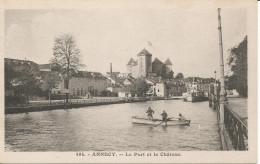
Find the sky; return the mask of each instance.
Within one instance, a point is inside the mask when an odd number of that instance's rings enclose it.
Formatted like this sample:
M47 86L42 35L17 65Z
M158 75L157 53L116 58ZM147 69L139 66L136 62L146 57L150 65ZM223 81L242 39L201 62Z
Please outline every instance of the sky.
M110 63L113 63L113 71L126 72L126 65L131 57L136 59L139 52L145 48L153 55L152 58L158 57L163 62L168 58L173 62L172 68L175 74L182 72L185 77L191 76L210 77L214 77L214 71L219 69L219 44L218 21L217 9L193 10L150 9L148 8L144 10L131 8L132 9L117 9L115 10L107 9L69 10L5 10L5 57L9 58L30 60L40 64L47 64L53 56L52 50L54 42L54 38L62 34L67 33L73 35L77 45L81 52L81 62L86 65L86 70L104 73L109 71ZM229 54L227 50L241 42L247 34L247 12L243 9L221 10L224 55L225 64ZM224 69L228 70L226 64Z

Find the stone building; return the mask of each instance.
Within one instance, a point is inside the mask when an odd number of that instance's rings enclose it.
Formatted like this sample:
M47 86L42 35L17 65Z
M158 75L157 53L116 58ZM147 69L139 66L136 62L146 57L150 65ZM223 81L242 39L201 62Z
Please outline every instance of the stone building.
M166 74L172 71L172 64L169 58L165 61L165 63L162 62L157 58L156 57L152 63L152 54L145 49L144 49L139 53L137 55L137 60L134 60L132 57L129 61L126 66L127 72L128 73L133 77L136 78L152 76L160 76L165 77Z
M74 74L72 78L70 79L69 84L69 90L71 95L76 96L85 96L89 93L93 96L100 96L102 91L104 91L107 86L107 78L102 75L101 73L95 72L78 71L78 73Z

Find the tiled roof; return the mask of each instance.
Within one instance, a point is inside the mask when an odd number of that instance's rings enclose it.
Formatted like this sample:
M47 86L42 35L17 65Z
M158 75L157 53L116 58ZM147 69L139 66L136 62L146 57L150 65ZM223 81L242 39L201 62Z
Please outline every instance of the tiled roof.
M163 64L169 65L173 65L169 58L165 61L165 63Z
M162 62L157 58L156 57L152 63L155 64L162 64Z
M147 55L151 56L152 54L145 49L143 49L138 55L137 53L138 56Z

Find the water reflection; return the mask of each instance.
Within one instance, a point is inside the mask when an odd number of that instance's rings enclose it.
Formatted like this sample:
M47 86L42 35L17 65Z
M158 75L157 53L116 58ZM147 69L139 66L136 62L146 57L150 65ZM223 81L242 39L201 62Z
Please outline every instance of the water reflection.
M207 102L195 103L184 102L183 101L154 101L141 103L119 104L87 107L78 109L45 111L41 112L36 112L25 114L20 114L6 115L5 120L5 141L7 149L13 151L88 151L107 150L122 151L126 150L131 151L141 151L192 150L220 150L220 139L218 131L216 111L209 108ZM177 117L180 112L187 118L191 118L191 122L190 126L152 126L132 124L131 120L132 116L146 117L146 110L150 106L156 110L154 118L161 118L160 114L164 109L168 113L169 117Z

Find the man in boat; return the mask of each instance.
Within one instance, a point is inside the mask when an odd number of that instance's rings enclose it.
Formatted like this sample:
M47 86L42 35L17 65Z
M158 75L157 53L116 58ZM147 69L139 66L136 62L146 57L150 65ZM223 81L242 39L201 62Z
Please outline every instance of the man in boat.
M147 111L146 110L147 115L150 120L153 120L153 116L154 110L150 109L152 108L150 106Z
M179 116L179 120L186 120L186 119L180 112Z
M164 123L165 121L167 127L167 119L168 116L166 112L165 113L165 109L161 115L162 115L162 119Z

